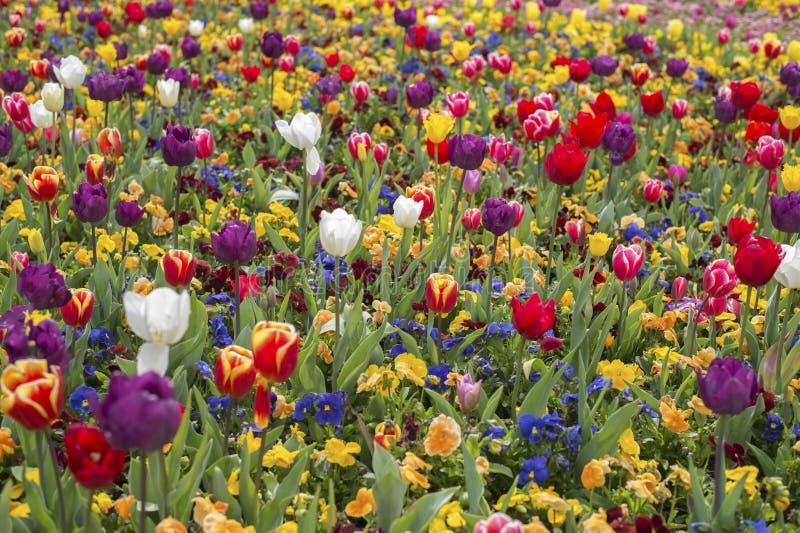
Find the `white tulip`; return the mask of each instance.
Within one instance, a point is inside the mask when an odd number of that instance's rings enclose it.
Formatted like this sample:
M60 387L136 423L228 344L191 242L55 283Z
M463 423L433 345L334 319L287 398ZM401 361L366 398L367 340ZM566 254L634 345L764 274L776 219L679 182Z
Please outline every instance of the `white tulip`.
M315 146L321 135L322 127L319 119L316 114L298 112L293 118L290 124L283 120L277 120L275 124L280 134L288 143L294 147L305 151L306 159L306 169L308 173L312 175L317 173L321 161L319 153Z
M360 238L362 229L362 222L341 208L337 208L331 213L325 211L321 212L320 225L320 239L323 249L329 254L335 257L344 257L355 248Z
M411 198L403 196L398 196L393 205L394 219L395 224L405 229L410 229L415 227L420 216L424 204L420 201L416 201Z
M426 18L426 25L427 29L432 31L439 27L440 23L440 18L436 15L428 15Z
M42 100L38 100L29 107L30 117L34 125L38 128L47 128L53 125L53 114L47 110Z
M142 24L140 24L137 29L137 33L138 37L142 39L146 38L148 33L148 29L146 25Z
M64 88L58 83L49 82L44 84L41 93L42 99L47 110L52 113L60 112L63 108L64 104Z
M781 245L784 255L782 260L773 277L783 286L790 289L800 289L800 239L793 246Z
M84 82L87 72L87 68L78 57L71 55L62 60L59 67L54 66L53 71L56 77L63 87L73 90L78 89Z
M165 79L157 81L158 95L161 105L168 108L176 105L178 100L180 86L179 82L173 79Z
M254 26L254 21L251 17L246 17L238 20L238 27L240 31L244 34L248 34L253 32Z
M203 33L205 25L203 21L199 20L190 20L188 30L191 36L196 37L200 36Z
M133 332L146 342L140 348L137 359L137 371L139 375L153 370L163 376L166 372L168 365L169 346L180 340L187 331L191 312L190 296L186 291L178 292L170 288L162 287L154 290L146 296L129 291L124 294L123 299L128 325Z

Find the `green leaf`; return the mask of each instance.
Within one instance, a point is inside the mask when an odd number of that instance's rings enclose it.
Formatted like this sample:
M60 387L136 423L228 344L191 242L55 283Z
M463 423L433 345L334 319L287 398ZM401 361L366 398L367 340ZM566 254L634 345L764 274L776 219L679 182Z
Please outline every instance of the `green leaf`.
M450 488L441 491L423 496L403 512L403 516L392 523L389 533L404 533L408 531L419 532L424 531L430 522L442 506L446 504L453 496L458 488Z
M551 366L544 372L541 378L527 394L520 407L519 414L528 413L540 418L546 413L548 400L555 384L564 372L568 365L563 365L561 369L555 372L555 367Z
M178 518L182 522L187 522L189 518L192 507L192 499L196 494L198 490L210 456L211 446L212 442L208 433L206 433L202 445L192 459L192 467L187 472L183 473L177 478L170 478L168 481L176 487L168 494L168 501Z
M481 477L477 470L475 460L468 448L465 442L462 441L463 463L464 461L464 472L470 512L477 514L482 513L481 502L484 491L484 485Z
M355 385L358 378L369 363L372 350L376 347L383 337L387 328L387 322L384 322L378 329L370 334L360 342L355 350L348 357L340 372L337 382L338 389L350 393ZM356 311L360 313L360 305Z
M492 396L488 401L485 407L481 416L481 421L484 422L494 417L495 412L502 398L504 387L501 385L495 392Z
M460 414L455 409L453 405L446 399L437 392L431 389L426 388L425 393L430 397L434 404L437 411L451 417L459 423L459 425L463 424L463 420Z
M630 427L631 418L642 408L639 404L634 402L627 405L617 410L608 418L603 426L581 450L578 455L575 462L575 472L581 472L586 464L591 460L609 454L613 455L618 446L618 441L623 432Z
M190 425L190 416L184 416L177 432L173 439L171 448L165 459L167 467L167 471L170 479L177 480L180 473L180 462L184 452L187 435ZM186 406L186 412L191 413L192 408L191 403L191 396Z
M293 499L299 489L301 477L306 470L306 466L313 446L306 446L297 455L289 472L279 485L272 500L266 504L259 514L259 521L257 529L260 531L271 531L279 526L286 507L285 501Z
M207 336L208 324L208 315L204 304L198 298L191 298L191 310L190 321L187 335L185 335L182 341L174 345L170 349L169 364L169 373L174 372L178 367L183 366L187 368L192 367L199 361L203 353Z
M393 456L381 446L376 446L373 455L373 470L376 480L373 486L373 493L376 503L377 526L387 532L396 519L402 514L407 486L403 480L396 462Z
M298 533L316 533L318 518L318 504L320 492L319 486L318 486L314 497L307 508L303 512L302 518L298 526Z
M0 496L0 531L6 531L10 532L13 531L11 523L10 508L10 502L11 490L13 486L13 481L9 479L6 483Z
M714 517L712 524L712 531L722 531L727 530L736 524L736 511L739 506L740 498L749 476L743 476L736 484L733 488L730 493L727 493L718 512Z

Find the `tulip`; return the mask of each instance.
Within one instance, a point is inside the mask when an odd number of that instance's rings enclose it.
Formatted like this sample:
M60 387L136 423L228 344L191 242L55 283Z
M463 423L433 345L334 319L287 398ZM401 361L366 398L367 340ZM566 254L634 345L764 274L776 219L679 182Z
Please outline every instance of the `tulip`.
M15 274L19 275L19 274L24 268L28 266L29 262L29 258L27 253L15 251L11 253L11 258L10 262Z
M715 100L714 107L715 105L715 118L724 124L730 124L736 119L737 111L736 107L729 99L719 96Z
M588 160L588 154L579 148L577 143L572 142L567 144L556 143L552 151L547 154L545 158L544 165L545 172L549 180L558 185L571 185L579 179L583 173L584 168Z
M687 60L682 58L672 58L666 61L666 72L672 79L684 77L683 76L688 68L689 64Z
M675 99L672 104L671 107L672 116L677 120L683 119L688 110L688 102L683 99Z
M737 249L733 261L735 271L741 282L753 287L759 287L765 285L773 276L781 262L783 252L780 246L767 237L751 235L737 242Z
M86 179L89 184L94 185L102 183L105 172L104 164L105 160L104 157L98 154L90 154L87 158L85 170L86 174Z
M198 128L193 131L192 137L197 146L196 157L199 159L204 160L210 158L213 154L215 146L214 136L210 130L203 128Z
M32 59L29 63L29 71L31 75L36 79L40 81L45 81L50 79L49 69L50 67L50 62L46 59Z
M575 58L569 61L569 75L571 80L576 83L581 83L587 79L592 71L592 67L590 62L583 58Z
M534 293L523 305L515 296L511 301L512 315L512 323L519 334L528 340L539 339L549 330L552 328L555 321L555 301L551 299L545 302L542 302L538 293Z
M112 447L107 440L104 433L98 427L81 424L71 424L65 432L64 443L67 459L67 465L80 485L90 490L102 488L114 482L123 472L125 465L125 452Z
M13 362L24 359L33 358L46 360L49 366L56 366L65 369L71 359L71 355L67 349L65 341L58 324L53 319L47 318L35 323L31 320L25 322L20 319L12 323L5 332L5 345L8 361Z
M607 118L606 114L601 112L596 114L584 112L578 112L576 121L569 121L570 125L569 129L570 135L576 139L581 147L591 149L596 148L601 145L604 130L607 124Z
M732 103L739 109L746 110L752 107L757 102L761 95L761 90L757 84L751 81L747 82L739 82L735 81L730 83L731 99Z
M524 533L525 527L520 521L512 519L507 515L500 512L496 512L486 519L481 520L476 523L474 528L473 533Z
M796 233L800 232L800 195L796 192L790 192L786 197L771 196L771 218L772 224L777 230L789 233Z
M182 413L180 404L176 401L172 385L169 380L153 372L130 377L118 372L111 376L108 387L108 393L102 402L95 402L92 407L98 422L108 439L110 445L118 449L127 450L138 449L146 452L159 450L174 438L181 421Z
M656 116L662 112L665 106L663 93L660 91L652 93L643 93L640 97L643 112L649 116Z
M49 128L53 125L53 115L46 109L42 100L38 100L29 107L30 119L36 128L44 129Z
M651 73L647 64L641 63L637 63L632 66L630 71L631 81L634 86L641 86L649 80Z
M523 128L528 139L536 143L540 143L546 139L553 123L550 113L544 110L537 110L526 118L523 123Z
M448 108L453 116L456 118L463 118L469 110L469 106L470 100L469 93L461 92L457 92L455 93L448 93L446 97L446 101Z
M73 194L72 210L79 221L93 224L99 222L105 217L108 211L107 191L102 183L94 185L84 182L78 185L77 192Z
M125 81L111 73L101 70L95 75L89 78L86 82L90 98L107 103L121 100L125 89Z
M254 364L254 356L251 351L236 345L231 345L219 351L217 356L214 373L215 384L220 394L227 395L234 399L244 398L252 388L256 378L256 368Z
M360 238L362 229L362 222L340 208L336 208L332 213L324 211L320 214L320 239L323 249L329 254L335 257L344 257L354 249Z
M706 406L719 415L736 415L754 403L758 394L758 387L755 373L752 369L748 368L738 359L731 357L713 359L705 375L698 374L698 387L700 396Z
M192 132L187 126L168 126L164 135L161 140L162 155L165 163L171 166L184 167L189 165L195 160L198 146L193 137Z
M9 96L5 96L2 100L2 107L11 120L17 122L24 121L30 117L30 111L27 101L23 95L17 92Z
M677 276L673 281L671 289L671 296L674 301L681 300L685 297L688 283L686 278L682 276Z
M254 400L253 411L253 418L255 426L263 430L269 425L271 414L271 395L269 382L259 377L257 381L256 391ZM258 464L256 483L256 490L259 490L259 483L262 475L263 461L263 450L260 449L257 466Z
M458 380L457 387L457 396L459 405L462 411L469 413L477 409L478 408L481 396L481 380L474 382L471 375L468 373Z
M775 139L770 136L764 136L760 137L756 150L760 164L767 170L773 170L779 167L782 162L784 154L784 143L779 139Z
M638 244L634 244L628 247L618 243L612 257L612 265L615 276L621 281L626 282L635 278L641 268L644 258L644 251Z
M58 113L63 109L64 103L64 89L59 83L44 83L41 93L45 108L51 113Z
M478 192L480 188L481 182L481 172L478 170L469 170L464 173L462 180L462 185L464 192L470 194L474 194Z
M755 227L755 222L750 222L746 219L741 217L734 217L729 220L726 227L726 235L730 243L735 245L742 239L751 235L753 230Z
M236 264L241 265L249 264L257 252L256 237L254 230L247 223L237 220L227 222L219 232L211 235L212 252L219 261L225 264L232 265Z
M393 205L393 216L395 224L404 229L411 229L415 227L422 211L423 206L423 202L414 200L403 196L398 196Z
M65 283L63 275L57 271L52 263L48 263L39 265L34 262L22 270L17 281L17 292L35 309L41 310L59 308L67 303L71 299L71 294Z
M353 83L350 87L350 92L352 96L357 103L361 103L366 101L369 97L370 93L370 89L368 84L363 81Z
M46 166L36 166L28 177L23 177L31 198L37 201L47 203L53 201L58 191L60 179L56 171L52 167Z
M643 195L645 200L650 203L654 203L658 202L661 198L664 187L664 183L660 180L656 179L649 179L646 183L643 189Z
M204 31L205 23L201 20L189 20L188 30L191 36L195 37L199 37Z
M369 134L365 132L365 133L352 132L347 142L348 150L353 158L362 162L366 160L366 155L372 146L372 142Z
M191 302L188 293L184 291L180 293L170 288L162 287L154 290L146 296L129 291L124 293L123 300L128 325L133 332L146 342L140 347L137 359L137 371L140 376L151 371L163 376L166 372L169 361L169 347L181 339L188 328L191 309Z
M306 169L309 174L315 174L320 164L320 156L315 146L321 135L322 128L319 119L316 114L297 112L289 124L284 120L276 120L275 125L282 137L292 146L305 152L306 160Z
M0 411L29 431L38 431L46 428L59 417L64 405L64 393L61 370L57 365L49 368L45 359L23 359L12 363L5 367L0 378Z
M464 213L461 218L462 224L467 231L473 231L480 227L481 223L481 211L476 208L468 208Z
M161 265L167 283L176 289L180 289L190 285L195 273L196 265L196 260L189 251L171 249L161 258Z
M420 82L414 83L406 87L406 95L408 104L414 109L418 109L426 107L431 104L434 93L434 88L428 81L421 81Z
M600 56L597 56L589 60L593 74L603 77L607 77L612 75L617 69L619 65L619 61L614 57L607 55Z
M12 133L11 126L9 123L5 123L0 126L0 158L2 158L9 154L12 147Z
M490 136L489 153L490 158L495 164L502 165L508 160L512 153L514 146L513 142L511 141L506 142L505 135L501 133L498 137Z
M467 170L475 170L479 168L483 162L486 148L486 144L484 140L472 134L467 134L463 135L455 135L448 143L448 154L450 163L455 166Z
M781 245L783 253L783 258L775 272L774 277L782 286L791 289L800 289L800 240L797 240L793 246Z
M59 66L53 66L53 72L61 85L66 89L75 90L79 88L83 84L87 72L87 68L80 59L72 55L62 59Z
M279 58L283 54L285 47L283 36L278 32L270 32L268 31L263 34L259 44L262 53L265 57L275 59Z
M292 325L286 323L262 321L256 324L253 329L251 343L255 368L264 379L271 383L282 383L289 379L296 369L299 346L299 336Z
M380 165L386 160L389 154L389 146L385 143L378 143L373 146L373 155L377 163Z
M728 296L738 284L738 279L734 267L725 259L718 259L707 266L702 279L703 283L703 289L712 297L719 298Z
M433 273L427 278L425 289L425 301L427 309L432 312L443 316L449 314L454 308L457 302L458 296L458 284L452 276L448 274Z
M621 165L621 156L629 152L636 143L636 133L630 125L619 122L611 122L606 128L603 134L602 144L604 149L617 157L611 159L612 164Z
M60 307L60 312L64 323L75 328L82 329L88 324L92 314L94 305L94 294L88 289L84 288L80 288L72 291L72 297L66 304Z
M125 228L128 228L136 226L142 218L145 212L145 210L139 206L138 201L134 200L122 200L117 203L115 214L115 219L119 225Z
M516 220L516 212L504 199L488 198L484 203L481 210L481 219L485 228L495 235L499 236L509 231Z
M162 106L169 108L173 107L177 104L179 96L180 86L179 82L173 79L164 79L157 82L157 86L159 101Z

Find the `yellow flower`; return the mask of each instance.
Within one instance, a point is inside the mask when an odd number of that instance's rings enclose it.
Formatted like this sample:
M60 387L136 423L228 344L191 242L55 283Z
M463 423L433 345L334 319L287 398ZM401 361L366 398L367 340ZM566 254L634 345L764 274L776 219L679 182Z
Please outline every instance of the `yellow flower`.
M800 107L789 105L790 106L785 106L779 109L779 113L781 124L789 130L793 130L800 127Z
M102 58L105 63L109 65L113 64L116 59L117 53L115 48L112 42L108 42L103 44L97 45L95 48L96 53Z
M270 468L276 466L283 468L288 468L292 465L295 458L299 452L297 451L292 452L281 445L275 445L274 447L265 453L263 460L263 466Z
M667 496L669 492L666 488L659 484L658 479L653 473L645 472L634 479L627 482L626 488L633 490L636 496L646 500L651 503L656 503Z
M27 239L31 252L37 254L41 254L45 252L45 248L41 230L37 228L29 230Z
M384 397L387 397L396 390L400 383L400 380L394 372L388 367L382 367L372 364L359 377L357 383L357 393L368 391L376 391Z
M239 481L240 469L234 469L231 473L227 481L227 488L230 494L235 496L239 494Z
M585 465L581 475L581 481L585 489L590 490L604 485L606 480L605 476L611 472L609 465L608 460L602 460L594 459Z
M428 374L425 362L409 353L403 353L396 358L394 362L396 372L403 377L411 381L420 387L425 385L424 379Z
M162 26L164 31L168 36L173 37L180 32L183 28L183 22L181 19L170 17L163 20Z
M638 456L640 452L640 448L638 444L635 439L635 437L631 428L627 428L621 435L618 442L621 450L625 453L631 456Z
M360 444L353 442L345 442L336 438L331 438L326 443L324 451L326 455L326 460L330 463L339 465L343 467L347 467L355 464L357 460L350 454L355 454L360 453L361 449Z
M195 497L192 501L194 502L193 519L196 523L202 525L207 515L214 512L218 512L225 513L228 507L228 504L223 502L211 502L210 498Z
M732 469L726 471L726 493L730 493L738 482L744 477L746 478L744 486L744 490L751 498L758 492L759 486L757 479L759 469L755 466L743 466Z
M402 465L400 469L401 478L407 483L420 488L427 489L431 487L426 476L408 465Z
M345 508L345 513L349 516L356 518L360 518L376 511L376 503L371 489L361 488L357 491L356 499L348 503Z
M792 40L787 47L786 53L792 61L800 61L800 42L796 41L797 40Z
M796 165L786 164L781 171L781 177L782 183L785 189L790 192L800 190L800 165Z
M256 451L260 448L261 439L255 436L252 430L248 430L247 434L240 435L237 442L240 446L244 442L246 442L248 452L252 453Z
M450 116L436 112L428 115L424 120L424 125L427 137L427 139L434 144L442 143L446 138L448 133L451 131L456 121Z
M162 248L157 245L153 244L144 244L141 248L150 259L158 259L163 256L165 252Z
M689 409L682 411L676 408L673 397L666 395L660 399L660 410L662 417L662 425L671 431L678 433L688 430L689 425L684 418L692 414L693 410Z
M611 380L613 388L621 391L629 387L628 382L634 382L644 374L637 364L624 364L621 360L605 361L599 363L597 367L598 374L607 379Z
M555 72L554 76L555 82L560 85L566 83L569 79L569 65L559 65L554 68Z
M612 239L606 234L602 232L594 233L588 236L589 246L589 250L592 255L596 257L604 256L607 252L610 246Z
M99 492L94 494L93 498L92 511L97 514L107 514L113 506L114 504L113 500L111 499L109 495L103 492Z
M26 218L24 208L21 199L14 199L5 210L3 214L2 223L4 224L13 219L17 219L21 222L25 222Z
M429 455L438 455L444 457L451 455L459 446L461 442L461 429L454 419L446 415L441 414L432 421L427 435L424 441L425 452Z
M29 504L25 503L15 502L13 500L10 504L10 515L13 517L26 518L30 516L30 509Z
M156 533L185 533L188 531L183 524L177 520L171 517L167 517L158 524L155 529Z
M292 521L293 522L287 522L283 524L274 530L274 533L297 533L298 529L297 523Z
M130 520L131 516L131 506L135 500L135 498L132 494L118 499L113 506L118 515L124 520L126 521Z
M471 44L466 41L459 40L453 42L452 49L452 55L458 62L462 62L466 60L469 56L472 47Z
M695 394L687 404L699 413L706 416L712 416L713 412L705 405L702 399Z
M679 39L683 33L684 27L683 22L679 19L671 19L668 24L666 29L668 38L674 41Z
M429 533L441 533L452 532L453 529L459 529L465 527L467 524L463 516L463 509L458 501L453 501L441 507L437 514L431 522L429 529Z
M581 531L584 533L615 533L615 531L608 523L605 511L601 511L592 515L581 524Z

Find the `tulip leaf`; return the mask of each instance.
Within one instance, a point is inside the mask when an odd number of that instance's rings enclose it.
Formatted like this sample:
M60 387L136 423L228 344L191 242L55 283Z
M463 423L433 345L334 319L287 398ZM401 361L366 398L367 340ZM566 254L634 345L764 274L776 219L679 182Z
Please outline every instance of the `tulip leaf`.
M736 511L739 506L741 495L748 480L748 475L741 477L731 491L725 495L721 507L713 519L712 524L713 531L725 531L736 525Z
M707 502L703 493L703 486L702 481L692 460L689 456L689 463L688 467L691 485L687 500L687 504L692 522L703 522L707 523L711 520Z
M202 445L192 459L192 467L178 478L171 478L170 483L174 484L175 488L169 494L168 499L178 519L182 522L188 521L192 507L192 499L198 490L210 456L212 441L207 431Z
M281 519L287 505L295 496L299 489L301 477L305 473L308 460L314 446L307 446L301 450L295 458L294 463L286 476L280 483L272 498L261 510L259 514L257 530L262 531L270 531L276 528L280 525Z
M574 464L576 472L582 472L583 468L590 460L609 454L613 455L618 446L619 439L623 432L630 427L630 423L633 416L641 410L641 406L637 403L633 402L618 409L608 418L603 426L580 451Z
M11 524L10 506L11 492L13 485L13 481L9 479L5 484L1 494L0 492L0 531L7 531L9 532L14 531Z
M187 333L181 341L171 347L170 352L169 373L174 372L177 367L182 366L188 369L193 368L202 356L206 341L208 329L208 313L203 302L196 298L191 298L191 311L189 325Z
M183 455L187 436L191 422L190 417L185 413L191 413L192 409L192 399L190 396L187 401L185 412L175 436L172 440L172 445L165 459L167 467L167 471L170 479L176 480L180 473L180 460Z
M377 330L371 333L361 341L353 352L348 357L342 368L337 381L337 385L338 389L349 393L355 385L356 381L363 371L369 364L372 350L377 346L383 337L387 328L387 322L384 322ZM361 313L360 306L354 312Z
M540 417L544 415L547 409L547 405L548 399L556 382L564 373L568 365L562 365L561 369L556 371L554 366L549 366L540 379L528 393L522 403L519 410L519 415L526 413L531 414L536 417Z
M320 492L320 487L318 486L314 497L310 502L308 506L304 511L298 527L298 533L316 533L318 520L318 504Z
M442 506L449 502L457 490L457 486L434 493L426 495L420 498L404 511L402 516L391 524L390 533L403 533L407 531L424 531L430 522Z
M291 251L286 244L284 240L272 226L265 220L262 222L262 226L264 229L271 245L275 250L277 252L291 253Z
M484 484L478 472L474 456L471 454L466 442L462 441L461 449L463 454L464 472L470 512L477 514L483 511L481 504L484 491Z
M497 408L503 396L504 387L501 385L489 399L486 405L483 410L481 417L481 421L485 422L489 420L494 417Z
M457 421L459 425L463 424L463 419L450 402L437 392L431 389L426 388L425 392L432 400L437 411L450 417Z
M247 441L241 447L240 453L241 463L239 479L239 496L238 498L244 519L249 524L255 524L258 509L257 502L257 497L255 489L255 485L251 471L251 453L248 448ZM262 438L265 436L262 430Z
M376 515L378 527L387 532L392 524L402 513L407 489L407 485L403 480L396 462L393 456L381 446L376 446L373 455L373 470L376 480L373 486L373 495L376 502Z

